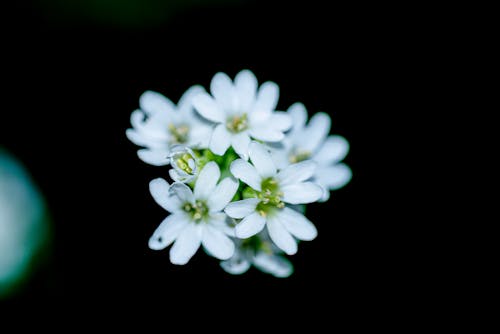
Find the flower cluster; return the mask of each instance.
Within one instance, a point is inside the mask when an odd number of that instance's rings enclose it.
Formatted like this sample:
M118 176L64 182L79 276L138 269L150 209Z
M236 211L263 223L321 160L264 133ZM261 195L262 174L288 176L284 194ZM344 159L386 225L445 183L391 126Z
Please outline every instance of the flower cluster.
M349 144L342 136L330 135L331 118L325 113L317 113L307 122L307 111L302 104L296 103L285 112L276 110L279 93L279 87L274 82L266 82L259 86L253 72L243 69L232 81L225 73L217 73L212 79L209 93L199 86L191 86L176 105L159 93L147 91L139 99L140 108L131 114L132 128L127 130L127 137L135 144L144 147L138 151L139 158L149 164L157 166L170 165L169 174L172 184L161 177L150 182L150 192L155 201L170 213L159 226L149 240L149 248L160 251L173 243L170 252L170 262L180 265L186 264L202 245L209 255L221 260L221 267L230 274L243 274L252 265L264 272L280 277L288 277L293 271L293 266L285 255L294 255L298 249L298 240L311 241L317 236L317 229L304 215L304 204L328 200L330 192L347 184L351 178L351 169L341 162L348 152Z

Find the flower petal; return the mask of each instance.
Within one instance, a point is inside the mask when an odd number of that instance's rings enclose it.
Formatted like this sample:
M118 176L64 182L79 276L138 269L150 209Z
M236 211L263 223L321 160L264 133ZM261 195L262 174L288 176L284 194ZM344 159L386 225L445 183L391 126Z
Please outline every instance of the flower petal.
M261 178L258 173L255 167L246 161L241 159L233 161L230 167L230 170L234 177L238 178L243 182L248 185L252 188L256 190L261 191Z
M211 213L210 216L210 224L217 229L229 236L234 238L235 236L233 222L233 220L224 213L222 212L219 212L215 213Z
M186 91L182 96L179 101L177 105L177 109L178 109L180 113L183 113L191 110L193 106L192 101L193 103L193 98L199 94L205 92L204 88L202 86L198 85L194 85L187 90Z
M220 170L217 164L213 160L212 162L207 163L200 172L194 188L194 195L196 199L204 199L204 200L208 199L213 192L220 177Z
M271 111L275 109L278 101L279 95L279 89L278 85L273 82L266 82L261 85L257 95L256 102L253 108L254 112L266 112Z
M318 112L312 117L304 131L302 132L298 138L301 149L311 152L315 152L325 140L330 130L331 124L331 120L329 115L322 112Z
M287 259L282 256L271 254L267 254L263 252L260 252L252 259L253 265L263 272L270 274L276 277L282 278L289 277L293 272L293 265Z
M283 200L284 202L292 204L305 204L315 202L319 200L323 194L321 187L311 182L300 182L302 183L290 184L285 186L280 189L284 193Z
M286 229L281 222L278 215L272 215L268 217L267 224L267 228L270 237L276 246L283 250L286 254L291 255L295 254L297 251L297 242Z
M305 216L300 213L289 208L286 207L278 213L279 219L283 225L292 235L301 240L309 241L314 239L317 235L317 230L313 223L308 220Z
M211 96L207 93L203 92L196 95L193 99L193 105L194 107L200 115L209 120L218 123L223 123L225 120L225 114L221 108Z
M318 183L327 188L331 190L335 190L340 188L344 186L351 180L352 176L352 172L350 168L342 163L331 166L323 167L318 168L315 176Z
M159 149L168 150L168 140L156 138L139 131L135 129L127 129L126 134L127 138L132 142L137 145L142 146L155 150Z
M232 140L232 146L237 154L244 160L248 160L248 155L249 145L251 141L251 140L247 133L243 132L244 133L239 133L235 135L233 135Z
M233 202L229 203L224 210L228 216L233 217L231 218L241 219L249 215L254 212L256 207L260 200L256 198L251 198Z
M221 260L226 260L233 256L235 248L234 244L224 233L209 225L206 225L203 231L202 243L207 252L211 255Z
M149 115L153 115L157 113L172 113L175 109L175 105L167 98L161 94L153 91L146 91L140 96L139 103L140 107L145 113Z
M150 249L156 250L160 250L165 248L171 244L179 235L182 230L187 226L188 222L187 217L183 214L172 214L163 220L149 240L148 245Z
M287 112L289 113L292 119L293 124L292 127L292 131L302 130L304 127L308 117L306 108L305 107L302 103L295 103L291 106L290 106Z
M170 259L171 263L178 265L182 265L186 264L197 251L201 243L202 232L201 225L196 224L192 223L188 223L187 225L180 233L170 251Z
M262 178L271 177L276 175L276 168L271 156L267 149L261 144L256 142L251 142L249 149L249 154L250 158L258 173Z
M231 79L225 73L219 72L213 78L210 85L210 90L216 101L224 109L231 109L233 108L235 93L233 85Z
M282 131L276 129L269 125L264 125L260 124L256 126L252 126L249 130L250 133L252 137L258 140L260 140L270 142L277 142L283 140L285 137Z
M245 239L250 237L260 232L264 227L266 223L266 219L259 214L255 212L244 218L244 219L236 225L235 230L235 234L237 238Z
M169 151L165 150L156 150L142 149L137 152L138 156L143 162L156 166L163 166L168 164L169 160L167 159Z
M318 152L314 155L313 159L321 165L330 165L338 162L345 158L349 150L349 143L345 138L341 136L336 135L334 136L329 136L320 148Z
M228 260L224 261L220 263L221 267L227 272L234 275L237 275L245 273L250 267L250 263L242 256L241 252L237 251L236 251L234 255Z
M223 210L233 198L237 191L239 186L239 182L232 177L225 177L208 196L208 205L211 212L215 212Z
M251 71L247 70L242 70L236 75L235 82L235 89L238 99L240 111L241 110L248 112L253 105L256 96L257 84L257 80L255 76Z
M178 197L173 195L169 192L170 186L167 181L161 178L153 179L149 184L149 189L152 196L156 202L158 204L166 210L170 212L175 212L180 210L181 203Z
M215 129L210 140L210 143L209 147L212 152L218 155L224 155L227 150L231 144L231 134L227 130L225 124L218 124Z
M308 161L304 161L294 164L290 165L278 173L277 177L280 181L280 185L283 186L290 184L301 182L311 178L316 170L317 164L310 160L306 160Z
M273 128L281 131L285 131L291 128L292 124L292 117L288 114L284 112L273 112L269 119L269 125L270 123L273 127Z
M187 202L194 204L194 196L192 191L188 186L183 183L177 182L175 182L171 185L170 190L171 194L176 195L179 199L182 204L186 203Z

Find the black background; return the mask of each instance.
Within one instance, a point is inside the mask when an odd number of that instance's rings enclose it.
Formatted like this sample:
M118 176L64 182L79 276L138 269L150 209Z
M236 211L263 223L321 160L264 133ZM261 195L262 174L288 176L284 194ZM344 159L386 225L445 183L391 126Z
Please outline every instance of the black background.
M379 126L393 110L404 107L404 77L420 66L407 56L416 53L406 42L414 36L406 21L412 17L406 8L395 17L386 7L333 5L329 8L310 2L291 4L287 2L247 1L238 4L194 7L178 12L167 21L148 27L124 27L83 18L62 20L40 9L40 3L27 3L5 11L2 70L3 92L0 126L0 143L24 162L45 195L54 220L54 258L13 301L23 304L48 300L64 305L90 301L94 306L123 305L138 298L143 304L158 303L164 310L186 305L190 308L210 309L210 299L238 306L237 301L256 300L267 307L280 309L317 308L319 299L347 313L360 307L375 307L380 300L407 290L402 282L408 273L402 270L405 260L395 246L405 235L396 236L398 227L385 223L391 203L387 182L377 171L391 168L382 153L388 148L398 150ZM291 257L296 272L288 279L277 279L252 269L243 276L229 276L219 267L218 262L199 251L187 266L173 266L168 259L168 250L157 252L146 247L149 237L167 213L149 197L148 181L167 174L165 168L146 165L136 157L137 147L125 138L131 112L138 107L138 97L147 89L160 92L175 101L194 83L208 88L213 75L220 70L233 76L244 68L252 70L260 82L271 80L280 86L279 109L285 109L296 101L304 102L310 114L322 110L332 115L332 133L345 136L351 144L351 150L345 161L353 170L353 179L346 187L333 193L328 203L308 205L308 216L317 226L320 235L313 242L301 242L297 255ZM292 301L301 299L301 307Z

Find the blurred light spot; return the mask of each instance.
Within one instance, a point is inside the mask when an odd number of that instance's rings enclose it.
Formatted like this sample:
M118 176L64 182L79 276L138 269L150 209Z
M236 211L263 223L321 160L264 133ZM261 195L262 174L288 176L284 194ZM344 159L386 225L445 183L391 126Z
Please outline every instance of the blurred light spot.
M36 259L48 239L48 227L47 214L42 197L32 182L26 170L15 159L0 148L0 299L12 293L28 279L34 267Z

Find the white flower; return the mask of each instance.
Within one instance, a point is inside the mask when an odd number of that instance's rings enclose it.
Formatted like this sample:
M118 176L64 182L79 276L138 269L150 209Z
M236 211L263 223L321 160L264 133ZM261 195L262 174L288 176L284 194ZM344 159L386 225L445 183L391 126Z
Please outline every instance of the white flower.
M233 175L255 190L257 197L230 203L225 210L229 217L243 220L235 226L235 235L239 238L248 238L260 232L266 225L270 237L275 244L286 253L290 255L297 253L297 243L292 235L301 240L313 240L317 234L316 228L306 217L288 207L285 207L285 203L294 204L304 204L317 201L322 195L322 188L311 182L305 182L314 174L315 164L312 160L290 165L278 173L270 154L263 145L256 142L251 142L249 150L249 155L252 163L239 159L232 163L230 169Z
M202 93L193 98L193 105L200 115L217 124L211 137L209 147L211 151L218 155L223 155L231 145L242 159L248 160L248 148L252 138L267 142L280 142L284 137L283 132L289 129L292 125L290 116L283 112L274 112L278 101L279 89L275 83L266 82L257 90L257 80L251 71L243 70L237 74L233 84L228 76L223 73L217 73L212 80L210 89L212 96L207 93Z
M177 144L182 144L194 148L204 148L208 147L212 126L195 113L192 106L192 98L205 90L199 86L193 86L184 93L176 107L169 99L158 93L150 91L143 93L140 98L140 109L134 111L131 116L131 123L133 128L126 131L127 136L134 144L147 147L138 151L138 155L140 159L149 164L157 166L167 165L171 146Z
M293 265L283 256L279 255L280 250L269 242L268 238L263 240L256 236L249 239L242 240L237 238L235 242L237 246L234 254L229 260L223 261L220 264L223 269L230 274L237 275L245 273L250 267L252 265L264 272L280 278L289 277L293 272Z
M168 158L170 163L173 168L169 170L169 174L173 180L178 182L187 183L194 179L198 172L198 165L196 157L194 153L190 148L183 145L175 145L170 148L170 153Z
M230 258L234 252L234 244L227 235L233 234L226 222L227 216L222 211L234 196L238 188L238 181L231 177L225 178L217 185L220 175L220 170L215 162L209 162L200 172L194 187L194 192L184 183L175 182L170 187L166 181L160 178L150 181L150 191L156 202L171 214L158 227L149 241L149 248L156 250L163 249L175 241L170 251L170 261L174 264L182 265L187 263L202 244L208 253L219 259L224 260Z
M307 116L307 112L303 104L296 103L287 110L293 119L293 127L287 135L280 148L272 151L274 160L279 168L283 168L291 163L295 163L307 160L311 160L317 162L317 168L313 176L313 180L323 188L322 202L327 201L330 195L329 190L336 190L346 185L352 179L352 173L350 168L344 163L340 163L345 157L349 150L349 143L344 137L337 135L332 135L328 136L331 125L331 118L325 113L319 112L314 115L306 126Z

